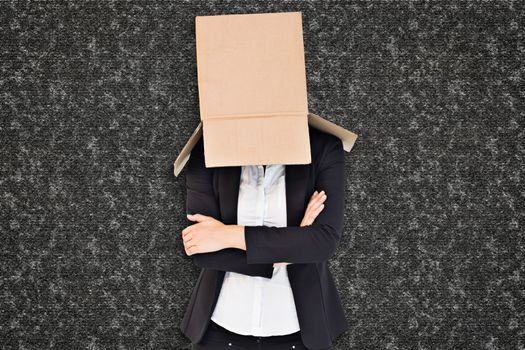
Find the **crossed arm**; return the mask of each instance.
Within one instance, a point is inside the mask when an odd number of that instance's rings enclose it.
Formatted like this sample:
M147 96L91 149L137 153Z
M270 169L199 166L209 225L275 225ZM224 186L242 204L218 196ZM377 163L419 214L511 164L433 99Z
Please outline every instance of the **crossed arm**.
M201 235L198 241L203 242L202 237L207 237L206 242L215 241L207 247L188 253L198 267L241 273L252 276L272 277L274 263L284 261L291 263L310 263L329 259L334 253L342 233L344 214L344 152L341 140L329 143L319 166L315 184L316 189L324 189L326 202L313 223L304 226L282 227L227 225L221 224L219 205L213 192L212 181L213 170L204 166L203 152L196 146L192 152L188 163L186 179L187 198L186 209L188 214L199 214L210 219L188 227L183 232L186 246L193 236Z

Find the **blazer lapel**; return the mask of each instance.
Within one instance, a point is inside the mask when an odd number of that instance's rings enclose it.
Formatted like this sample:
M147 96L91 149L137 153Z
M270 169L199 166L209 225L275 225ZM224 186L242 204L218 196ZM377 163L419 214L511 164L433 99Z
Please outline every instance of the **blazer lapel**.
M307 180L308 182L310 164L287 164L285 172L286 193L287 215L287 226L299 226L304 215L307 186Z
M308 170L311 164L286 164L285 169L286 203L287 217L287 226L298 226L304 215L307 184L309 174ZM221 216L224 224L237 224L237 218L238 200L241 170L241 166L235 166L231 167L218 167L218 188Z
M241 170L241 166L235 166L231 167L218 167L218 186L219 200L222 222L225 224L237 224L237 216L238 200L240 180Z

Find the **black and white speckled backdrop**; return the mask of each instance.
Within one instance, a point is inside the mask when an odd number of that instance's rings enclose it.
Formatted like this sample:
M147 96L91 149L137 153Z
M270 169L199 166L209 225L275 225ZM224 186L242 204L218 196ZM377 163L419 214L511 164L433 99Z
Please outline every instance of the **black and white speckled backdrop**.
M179 233L186 226L184 172L176 179L172 174L172 162L199 121L194 40L194 16L208 14L303 11L309 109L359 134L358 144L347 156L346 231L331 265L352 328L337 339L336 349L525 349L524 182L524 10L519 1L412 2L372 1L245 2L237 1L191 2L150 1L48 2L0 2L0 148L1 267L0 286L0 340L2 349L188 349L189 343L177 328L199 271L184 254Z

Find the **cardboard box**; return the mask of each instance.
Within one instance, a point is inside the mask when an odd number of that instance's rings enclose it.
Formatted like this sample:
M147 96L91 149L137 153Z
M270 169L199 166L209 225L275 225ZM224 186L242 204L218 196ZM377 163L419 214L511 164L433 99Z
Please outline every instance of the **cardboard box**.
M200 122L174 163L174 175L178 175L185 165L196 142L203 136L206 167L236 166L262 164L311 164L310 145L308 127L312 126L339 137L343 142L345 150L349 153L358 135L308 111L306 76L301 12L279 12L274 13L238 14L207 16L196 16L196 43Z

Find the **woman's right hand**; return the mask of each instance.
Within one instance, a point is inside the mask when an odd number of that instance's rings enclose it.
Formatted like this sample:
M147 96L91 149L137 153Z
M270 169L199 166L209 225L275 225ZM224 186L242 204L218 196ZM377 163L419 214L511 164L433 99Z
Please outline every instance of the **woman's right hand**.
M319 192L315 191L312 195L308 204L303 218L301 222L300 226L307 226L312 224L324 207L324 202L327 197L324 191ZM274 267L280 265L286 265L291 264L286 262L280 262L272 264Z

